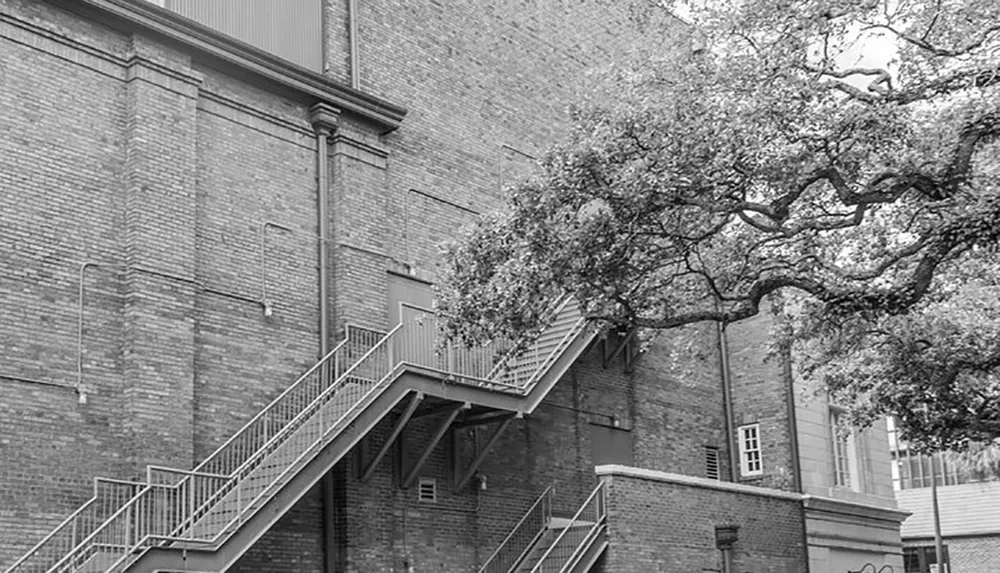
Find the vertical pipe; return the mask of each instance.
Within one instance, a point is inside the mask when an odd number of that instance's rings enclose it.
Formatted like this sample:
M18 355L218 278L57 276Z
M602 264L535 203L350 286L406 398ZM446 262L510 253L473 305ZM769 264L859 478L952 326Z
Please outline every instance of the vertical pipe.
M328 353L329 337L328 294L329 294L328 259L328 139L330 131L327 127L321 125L317 131L317 142L318 146L317 155L318 210L319 240L318 250L319 254L319 271L320 357L324 356Z
M789 431L790 449L793 478L793 487L795 492L803 493L801 470L800 454L797 431L797 419L795 403L795 395L794 382L791 364L791 347L784 343L782 349L782 367L786 385L786 402Z
M731 383L728 343L725 327L722 322L717 322L717 328L718 342L720 358L721 381L723 397L723 407L724 425L726 436L726 442L729 460L729 482L736 482L738 463L734 441L734 428L732 406Z
M356 0L348 0L349 39L351 87L356 90L360 90L360 78L358 46L359 44L357 18L357 4Z
M732 558L731 549L727 547L722 549L722 573L733 573L732 562Z
M317 199L319 269L320 357L324 357L329 351L329 325L330 321L329 304L329 270L328 266L329 226L329 136L336 130L339 120L339 110L323 103L319 103L310 108L310 119L317 135ZM338 566L337 534L334 528L335 524L337 497L334 493L333 480L333 470L323 477L322 494L324 530L324 563L326 573L334 573Z

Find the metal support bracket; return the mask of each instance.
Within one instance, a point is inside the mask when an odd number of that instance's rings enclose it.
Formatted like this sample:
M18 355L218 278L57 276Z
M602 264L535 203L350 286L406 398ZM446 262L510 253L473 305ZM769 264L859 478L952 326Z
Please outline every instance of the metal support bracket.
M491 417L490 421L500 421L500 423L493 432L482 447L477 447L477 454L469 466L455 484L455 492L459 492L466 487L479 468L492 447L513 420L521 417L521 413L507 413L502 415Z
M615 346L609 352L610 342L609 338L604 340L604 346L602 354L602 365L605 369L622 353L631 346L637 333L637 329L632 328L625 336L621 338ZM627 366L630 362L631 349L625 355L624 359Z
M411 418L424 397L423 392L417 392L412 397L409 404L398 420L397 420L393 429L385 442L374 456L363 469L360 478L361 482L367 482L373 475L377 466L389 451L408 422Z
M470 408L471 404L467 402L456 406L452 406L448 414L432 437L420 456L408 472L404 476L401 481L401 487L405 489L411 487L413 482L416 478L418 473L429 458L438 444L445 435L453 422L462 411Z

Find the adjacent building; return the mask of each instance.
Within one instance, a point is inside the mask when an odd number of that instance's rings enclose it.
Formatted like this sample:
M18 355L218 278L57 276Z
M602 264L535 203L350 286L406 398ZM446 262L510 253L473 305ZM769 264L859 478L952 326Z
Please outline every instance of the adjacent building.
M628 333L602 332L582 320L573 300L553 301L553 323L521 356L509 357L502 343L471 349L438 345L432 307L438 248L461 225L501 203L506 185L531 171L537 158L568 129L569 105L610 95L594 82L609 65L688 54L688 25L641 2L317 0L0 0L0 294L0 569L16 572L199 570L340 572L489 571L729 571L828 573L902 567L898 511L892 498L884 434L843 429L825 399L804 399L789 356L767 358L768 318L730 326L700 325L663 333L640 355Z
M906 573L929 573L935 571L951 571L955 573L1000 570L1000 481L978 479L965 470L947 453L923 454L911 451L907 443L897 437L894 422L890 419L888 424L889 440L893 455L892 478L899 506L912 514L903 522L901 530ZM935 481L938 488L938 516L943 543L944 569L937 568L934 515L931 488Z

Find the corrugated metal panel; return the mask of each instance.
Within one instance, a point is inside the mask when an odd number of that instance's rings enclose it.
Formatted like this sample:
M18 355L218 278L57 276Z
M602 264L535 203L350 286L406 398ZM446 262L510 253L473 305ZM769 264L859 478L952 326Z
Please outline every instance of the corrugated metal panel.
M256 47L260 48L291 62L315 71L322 71L322 19L321 0L167 0L166 7L182 15Z
M939 487L939 502L942 536L951 536L986 532L984 531L1000 532L1000 482L989 482ZM901 533L903 538L930 537L934 535L931 498L931 489L927 487L900 491L896 492L897 505L902 509L913 512L902 524Z

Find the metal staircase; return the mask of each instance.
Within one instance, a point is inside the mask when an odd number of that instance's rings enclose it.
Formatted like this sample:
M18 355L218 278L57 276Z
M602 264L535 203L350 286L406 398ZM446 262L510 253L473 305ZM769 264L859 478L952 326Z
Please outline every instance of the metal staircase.
M402 303L399 324L386 335L350 326L347 338L193 470L149 466L144 484L97 480L94 497L8 569L6 573L83 573L172 570L225 571L392 409L409 394L473 403L480 407L525 414L532 411L597 334L571 298L564 298L554 307L548 327L520 353L511 354L512 344L502 342L469 349L443 343L432 311Z
M553 518L551 514L551 487L547 489L489 558L478 573L587 573L607 548L607 509L605 488L603 481L594 490L571 519Z

